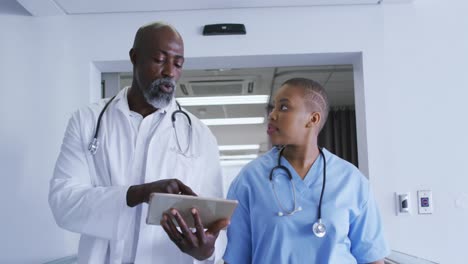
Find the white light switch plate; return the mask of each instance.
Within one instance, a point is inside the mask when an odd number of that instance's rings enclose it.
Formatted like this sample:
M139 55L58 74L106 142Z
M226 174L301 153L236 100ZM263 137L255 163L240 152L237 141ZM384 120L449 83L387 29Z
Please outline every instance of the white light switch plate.
M418 192L417 190L418 200L418 210L419 214L432 214L433 212L433 206L432 191L430 190L419 190Z

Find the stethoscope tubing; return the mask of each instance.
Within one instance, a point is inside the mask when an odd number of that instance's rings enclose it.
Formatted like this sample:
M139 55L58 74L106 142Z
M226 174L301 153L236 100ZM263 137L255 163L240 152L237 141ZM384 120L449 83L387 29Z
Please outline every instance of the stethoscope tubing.
M172 125L175 131L176 139L178 145L179 151L180 149L181 153L186 154L186 153L190 147L192 139L192 124L190 116L184 111L182 109L179 103L176 100L176 103L178 108L179 109L174 111L171 115L171 117ZM181 148L177 132L177 129L175 128L176 116L178 113L182 114L187 118L189 125L189 129L190 133L189 138L190 142L187 146L186 150L182 151ZM99 143L98 138L101 125L101 121L104 114L106 110L114 99L115 99L116 95L115 95L106 103L104 107L99 114L93 139L89 145L88 150L94 155L99 147Z
M292 178L292 174L288 168L281 164L281 157L285 147L282 147L278 154L278 158L277 165L271 169L269 176L269 180L270 180L277 204L281 211L278 214L278 216L288 215L292 215L297 212L303 210L300 206L296 208L296 196L294 183ZM291 184L292 189L293 201L293 210L289 211L284 209L281 202L278 197L275 188L273 181L273 177L274 171L279 169L285 171ZM323 237L325 234L325 226L322 222L322 203L325 189L326 185L326 158L323 152L322 148L319 147L319 152L323 160L323 176L322 187L320 196L319 203L317 210L317 222L314 223L313 228L314 234L318 237ZM323 228L324 231L316 231L316 227Z
M320 220L322 219L321 215L322 209L321 211L323 197L325 188L326 186L326 159L324 154L322 148L319 148L320 155L322 156L323 162L323 177L322 188L319 202L318 213L317 212L319 221Z
M98 137L101 124L102 117L108 107L113 100L115 99L116 95L109 100L101 111L98 118L96 127L94 135L92 140L88 147L88 150L94 155L96 152L99 146Z

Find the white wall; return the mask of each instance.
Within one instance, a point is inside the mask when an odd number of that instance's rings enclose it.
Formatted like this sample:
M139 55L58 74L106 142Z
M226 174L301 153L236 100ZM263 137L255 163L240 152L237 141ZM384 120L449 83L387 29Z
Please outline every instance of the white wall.
M462 0L440 1L416 1L412 7L406 8L402 6L386 6L384 13L385 20L384 29L385 63L384 67L385 77L382 84L388 91L389 114L381 117L381 121L370 126L381 126L379 130L387 130L386 137L379 136L379 141L391 140L390 149L383 149L378 141L375 147L376 155L388 151L387 159L388 166L380 166L372 173L385 176L375 178L374 186L379 195L381 207L387 223L387 231L394 248L444 263L467 263L466 240L468 236L468 170L467 166L468 134L467 114L468 82L467 78L468 60L468 3ZM395 216L392 201L392 191L410 191L414 202L416 198L416 190L433 189L433 194L435 211L433 215L419 215L415 212L409 217Z
M70 63L72 59L67 38L58 37L63 33L62 25L28 17L2 17L0 19L0 78L1 82L0 111L1 134L0 139L1 202L0 239L0 263L37 263L76 252L76 236L68 234L57 229L47 205L48 183L59 148L70 107L76 107L87 101L87 90L83 95L78 87L70 89L73 85L73 67Z
M258 9L221 10L126 14L99 16L29 17L0 15L0 62L1 98L0 170L2 179L1 192L0 263L39 263L76 252L76 236L56 228L47 205L48 184L68 117L73 110L88 103L100 91L89 91L91 86L98 87L99 74L91 61L125 61L136 29L142 24L154 20L165 20L175 25L185 38L187 58L260 55L301 54L336 52L362 52L367 138L369 175L381 207L389 239L393 248L445 263L462 263L462 245L468 231L463 225L468 219L468 211L455 208L454 200L466 190L461 189L468 184L467 169L460 165L465 160L467 125L462 123L465 111L461 106L468 82L463 79L467 60L467 38L465 34L468 20L463 13L468 7L464 1L416 1L412 5L265 9L260 13ZM434 190L435 214L424 217L415 214L406 218L394 216L393 192L401 190L413 191L422 187ZM202 25L221 22L241 22L246 24L248 35L240 37L204 37L200 35ZM438 231L434 227L442 225L448 232Z

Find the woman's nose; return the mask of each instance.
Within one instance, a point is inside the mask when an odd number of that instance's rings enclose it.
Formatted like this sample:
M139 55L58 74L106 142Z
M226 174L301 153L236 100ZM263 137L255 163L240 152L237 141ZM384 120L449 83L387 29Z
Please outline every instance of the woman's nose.
M274 109L272 109L269 114L268 117L269 120L276 120L276 113Z

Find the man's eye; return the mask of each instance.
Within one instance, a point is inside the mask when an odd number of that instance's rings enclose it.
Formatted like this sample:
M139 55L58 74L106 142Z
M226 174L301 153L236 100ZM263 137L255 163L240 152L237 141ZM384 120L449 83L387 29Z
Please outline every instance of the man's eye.
M288 107L285 105L281 105L280 108L280 110L285 111L283 110L288 110Z
M154 62L159 63L163 63L164 61L164 59L162 58L154 58Z

